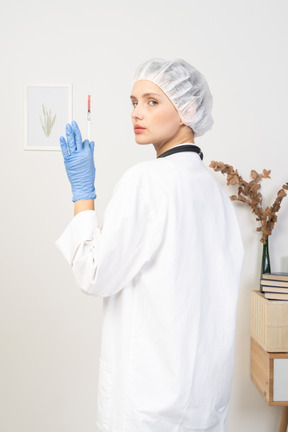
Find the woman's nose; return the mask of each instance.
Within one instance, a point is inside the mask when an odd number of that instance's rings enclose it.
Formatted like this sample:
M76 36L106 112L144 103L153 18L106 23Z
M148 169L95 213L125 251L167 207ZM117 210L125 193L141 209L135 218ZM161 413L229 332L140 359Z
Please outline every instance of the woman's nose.
M131 115L133 119L136 118L143 118L143 115L141 111L138 107L138 106L134 108L132 113Z

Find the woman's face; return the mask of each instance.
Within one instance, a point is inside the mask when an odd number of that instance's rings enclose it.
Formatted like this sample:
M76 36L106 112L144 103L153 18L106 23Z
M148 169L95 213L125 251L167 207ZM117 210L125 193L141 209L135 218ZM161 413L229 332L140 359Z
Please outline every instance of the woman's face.
M148 80L139 80L134 83L131 97L130 96L133 107L133 110L131 114L133 126L135 133L135 139L138 144L148 144L150 143L160 145L171 140L177 133L182 123L178 112L175 107L165 93L155 84ZM135 125L139 125L145 129L135 130Z

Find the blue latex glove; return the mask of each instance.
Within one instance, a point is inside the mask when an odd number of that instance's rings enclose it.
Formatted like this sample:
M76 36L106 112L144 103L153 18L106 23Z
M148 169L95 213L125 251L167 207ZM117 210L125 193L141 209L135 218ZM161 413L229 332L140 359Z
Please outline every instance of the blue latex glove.
M94 163L94 147L95 143L93 141L85 140L82 144L82 135L76 122L72 121L71 126L68 122L66 125L66 131L67 143L63 136L60 137L60 143L67 175L71 185L73 195L72 200L74 202L78 200L91 199L95 199L96 195L94 186L96 169Z

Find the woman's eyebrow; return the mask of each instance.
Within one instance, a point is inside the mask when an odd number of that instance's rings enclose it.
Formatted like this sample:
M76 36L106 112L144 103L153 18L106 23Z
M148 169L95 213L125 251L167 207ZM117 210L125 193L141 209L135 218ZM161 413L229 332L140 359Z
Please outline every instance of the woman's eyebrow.
M161 97L161 95L154 93L146 93L142 95L143 99L145 97L154 96L152 95L156 96ZM130 99L138 99L133 95L132 96L131 94Z

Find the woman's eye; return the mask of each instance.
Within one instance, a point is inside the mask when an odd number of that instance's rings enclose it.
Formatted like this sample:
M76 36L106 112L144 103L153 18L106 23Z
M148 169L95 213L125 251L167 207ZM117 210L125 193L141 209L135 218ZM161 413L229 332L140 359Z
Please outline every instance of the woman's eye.
M158 102L154 100L150 100L149 103L149 105L151 101L152 102L152 106L158 104ZM135 105L137 105L137 102L132 102L132 105L135 109Z

